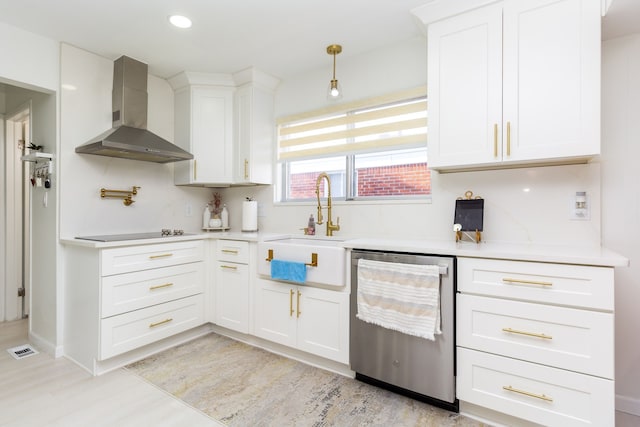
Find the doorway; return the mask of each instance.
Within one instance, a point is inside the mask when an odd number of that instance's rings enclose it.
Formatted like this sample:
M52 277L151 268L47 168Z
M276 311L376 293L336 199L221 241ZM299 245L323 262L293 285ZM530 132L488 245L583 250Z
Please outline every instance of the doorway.
M31 292L31 261L30 252L31 233L29 164L21 159L28 150L28 143L31 139L31 103L27 102L14 111L6 115L4 123L4 199L5 203L4 216L4 268L4 279L0 285L0 292L4 297L0 309L0 320L14 320L28 317L30 304L27 302Z

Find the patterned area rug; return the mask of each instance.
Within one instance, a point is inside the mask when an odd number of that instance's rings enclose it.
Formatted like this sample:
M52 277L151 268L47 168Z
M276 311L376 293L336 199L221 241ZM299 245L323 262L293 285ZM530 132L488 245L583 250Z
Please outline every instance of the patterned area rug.
M329 426L480 426L484 425L467 418L355 380L276 355L217 334L213 333L130 365L127 369L228 426L312 426L316 427Z

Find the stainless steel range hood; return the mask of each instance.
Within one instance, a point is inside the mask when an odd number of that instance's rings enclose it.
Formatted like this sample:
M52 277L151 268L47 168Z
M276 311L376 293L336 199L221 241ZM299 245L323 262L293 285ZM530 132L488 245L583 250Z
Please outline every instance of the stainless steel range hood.
M83 145L76 147L76 153L90 154L161 163L166 163L184 160L193 159L193 155L177 146L147 130L147 105L148 101L147 86L147 65L131 58L123 56L114 62L114 76L112 96L112 116L113 128L99 135Z

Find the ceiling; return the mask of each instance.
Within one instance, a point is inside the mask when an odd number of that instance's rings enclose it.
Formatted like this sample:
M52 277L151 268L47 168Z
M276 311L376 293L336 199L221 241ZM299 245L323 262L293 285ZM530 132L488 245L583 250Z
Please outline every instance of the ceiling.
M232 73L252 66L282 79L313 69L325 66L330 69L333 60L326 52L326 46L335 43L343 45L342 59L422 35L421 29L409 10L434 0L242 0L57 0L0 0L0 21L95 53L113 60L124 54L148 63L151 74L166 78L185 70L218 73ZM603 39L640 31L640 0L613 0L609 15L603 21ZM170 14L185 14L193 20L193 28L185 30L170 27L167 18Z

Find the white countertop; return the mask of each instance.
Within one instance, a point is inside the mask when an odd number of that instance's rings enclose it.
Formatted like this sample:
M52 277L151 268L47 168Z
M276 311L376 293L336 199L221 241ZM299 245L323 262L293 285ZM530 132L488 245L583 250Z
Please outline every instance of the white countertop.
M615 267L625 267L630 264L627 258L605 248L564 245L550 245L482 242L478 244L465 241L460 242L381 238L354 238L344 239L336 237L338 244L349 249L358 249L454 256L559 263ZM183 236L174 236L150 239L107 242L90 241L72 238L63 238L60 243L91 248L108 248L205 239L223 239L256 242L281 239L291 237L323 240L330 239L319 236L311 236L255 232L226 232L206 232Z
M561 263L615 267L625 267L629 265L629 259L605 248L563 245L552 245L492 243L482 242L478 244L471 242L412 240L402 240L366 238L346 240L343 245L347 248L419 253L468 257Z

